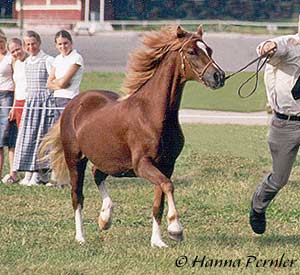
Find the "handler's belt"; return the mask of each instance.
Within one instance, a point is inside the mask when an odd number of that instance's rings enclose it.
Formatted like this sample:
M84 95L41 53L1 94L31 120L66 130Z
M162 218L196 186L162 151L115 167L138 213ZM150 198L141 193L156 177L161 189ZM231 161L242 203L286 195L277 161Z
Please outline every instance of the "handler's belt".
M279 113L275 111L275 116L280 119L285 120L296 121L300 121L300 116L291 115L287 115L285 114Z

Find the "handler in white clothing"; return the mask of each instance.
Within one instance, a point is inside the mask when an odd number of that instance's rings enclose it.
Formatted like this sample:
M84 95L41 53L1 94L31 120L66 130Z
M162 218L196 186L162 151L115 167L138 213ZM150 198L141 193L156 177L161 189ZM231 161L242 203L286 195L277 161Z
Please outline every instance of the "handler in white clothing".
M262 55L268 52L271 54L265 69L264 77L268 100L273 111L274 116L269 129L268 142L272 158L272 171L268 174L257 188L253 195L251 203L250 218L250 224L253 231L258 234L264 234L266 227L266 218L265 213L269 204L277 194L287 183L300 146L300 27L299 33L294 35L287 35L268 40L261 43L257 48L258 53Z

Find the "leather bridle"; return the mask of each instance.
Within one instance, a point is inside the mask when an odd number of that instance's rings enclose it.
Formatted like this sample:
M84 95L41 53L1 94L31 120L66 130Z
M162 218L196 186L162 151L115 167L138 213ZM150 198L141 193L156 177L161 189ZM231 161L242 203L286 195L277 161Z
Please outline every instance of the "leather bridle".
M184 76L186 76L186 69L185 71L186 66L185 63L187 63L191 69L193 73L197 76L200 82L204 83L203 79L202 79L208 68L212 64L217 66L218 67L219 67L214 61L212 58L207 55L207 57L209 60L209 61L204 67L201 71L200 71L193 66L189 60L188 60L183 52L183 48L184 48L186 44L190 42L192 38L190 38L186 41L185 41L179 50L180 55L181 59L181 67L183 71Z

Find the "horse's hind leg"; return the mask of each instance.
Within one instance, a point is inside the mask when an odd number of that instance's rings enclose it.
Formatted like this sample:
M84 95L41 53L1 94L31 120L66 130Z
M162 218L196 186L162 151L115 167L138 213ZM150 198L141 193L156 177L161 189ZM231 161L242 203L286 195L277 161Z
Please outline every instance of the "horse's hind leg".
M71 193L73 208L75 212L75 224L76 232L75 239L80 243L84 243L85 241L83 230L82 221L82 213L84 198L82 190L83 190L84 173L86 168L87 160L86 158L82 159L81 160L78 156L74 159L66 158L66 161L69 169L70 177L71 189Z
M99 170L94 167L93 166L93 171L95 182L98 188L103 201L101 210L98 221L99 226L101 230L105 230L109 229L112 223L112 214L114 205L113 204L111 197L110 197L105 185L105 180L107 176L107 174L103 173Z

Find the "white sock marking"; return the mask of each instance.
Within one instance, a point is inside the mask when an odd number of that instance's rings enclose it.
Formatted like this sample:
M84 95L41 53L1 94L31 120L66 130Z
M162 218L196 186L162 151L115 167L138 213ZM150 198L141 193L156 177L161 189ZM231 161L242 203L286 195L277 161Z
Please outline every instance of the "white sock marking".
M161 248L164 247L168 247L163 241L161 235L161 230L159 225L154 217L153 218L153 225L152 229L151 244L152 247L157 247Z
M84 236L82 222L82 218L81 207L79 204L77 208L75 211L75 224L76 232L75 239L80 243L84 243L85 241Z

